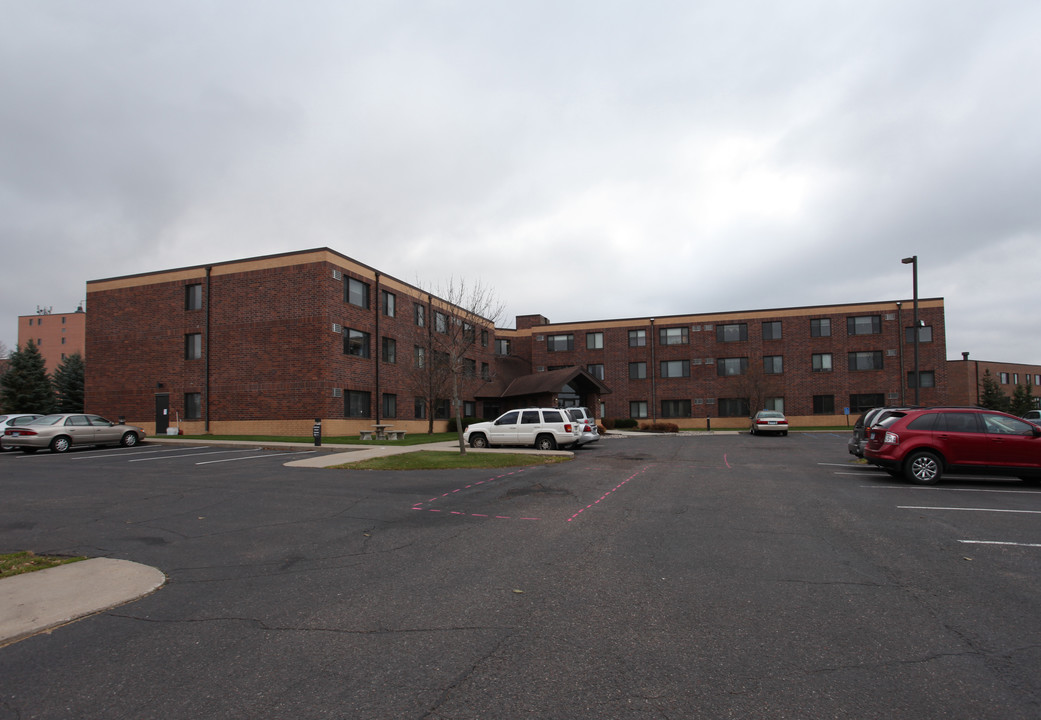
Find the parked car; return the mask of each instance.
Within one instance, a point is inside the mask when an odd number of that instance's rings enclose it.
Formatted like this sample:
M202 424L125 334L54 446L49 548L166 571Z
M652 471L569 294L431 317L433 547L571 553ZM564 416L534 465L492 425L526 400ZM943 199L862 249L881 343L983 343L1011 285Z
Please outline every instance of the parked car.
M1034 409L1036 410L1031 410L1026 413L1023 418L1035 423L1041 422L1041 410Z
M905 407L887 407L873 408L863 413L854 424L852 435L847 444L848 453L863 459L864 451L868 438L868 432L871 427L895 412L911 409L911 406Z
M578 425L563 408L527 408L508 411L494 421L471 424L464 433L464 441L474 448L483 448L498 445L511 445L532 446L542 450L552 450L569 447L579 442L581 433Z
M5 415L0 415L0 451L11 449L3 445L2 439L3 431L8 427L20 426L28 424L37 418L42 417L40 414L7 414Z
M127 447L134 446L144 439L145 433L141 427L113 423L97 415L79 414L55 414L37 418L31 424L5 428L2 443L9 448L21 449L24 453L33 453L42 448L48 448L55 453L67 452L72 446L91 445L120 444Z
M588 407L572 407L566 410L575 423L579 425L580 431L580 439L576 447L599 441L600 435L596 421Z
M978 408L937 408L914 409L895 412L871 428L865 458L871 463L883 468L893 475L902 475L910 482L924 485L937 483L946 472L1011 476L1029 480L1041 480L1041 427L1006 413Z
M755 435L766 433L779 433L785 436L788 434L789 427L788 422L784 414L778 411L768 410L760 410L751 420L750 434Z

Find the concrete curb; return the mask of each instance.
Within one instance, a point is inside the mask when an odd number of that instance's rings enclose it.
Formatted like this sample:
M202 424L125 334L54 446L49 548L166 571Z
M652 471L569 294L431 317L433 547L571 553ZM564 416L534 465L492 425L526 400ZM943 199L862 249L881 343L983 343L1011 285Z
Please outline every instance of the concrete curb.
M106 558L95 558L23 574L0 580L0 647L102 611L118 606L152 593L165 583L167 577L158 569L125 560Z

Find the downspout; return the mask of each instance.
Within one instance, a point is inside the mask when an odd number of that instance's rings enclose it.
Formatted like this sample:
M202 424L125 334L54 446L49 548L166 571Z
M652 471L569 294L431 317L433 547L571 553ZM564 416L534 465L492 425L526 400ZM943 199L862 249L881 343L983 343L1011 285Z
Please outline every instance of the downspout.
M374 344L375 376L375 404L376 408L375 419L378 426L381 422L382 399L380 391L380 368L382 348L382 341L380 333L381 298L379 281L380 279L380 274L377 270L375 273L375 291L374 296L375 316L375 340Z
M904 362L904 348L905 342L903 321L902 320L902 302L896 302L898 313L898 324L899 372L900 401L901 405L906 406L906 388Z
M651 348L651 366L650 370L651 380L651 411L652 423L656 424L657 420L656 413L656 369L654 327L655 319L650 317L650 331L648 341Z
M206 274L206 309L205 332L205 340L204 344L205 350L205 377L204 381L205 389L204 420L204 430L207 435L210 431L210 369L211 309L211 302L212 296L211 287L212 275L211 277L212 265L205 268Z

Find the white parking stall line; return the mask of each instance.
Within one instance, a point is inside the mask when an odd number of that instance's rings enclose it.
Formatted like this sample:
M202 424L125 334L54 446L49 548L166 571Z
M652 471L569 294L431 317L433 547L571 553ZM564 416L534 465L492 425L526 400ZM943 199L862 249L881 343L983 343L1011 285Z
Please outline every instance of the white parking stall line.
M947 492L976 493L1011 494L1020 494L1037 495L1041 494L1041 490L1014 490L974 488L936 487L928 487L909 485L885 486L871 485L869 486L859 486L863 488L878 489L909 490L922 491Z
M172 449L168 448L149 450L138 450L128 449L101 451L87 454L77 454L69 460L84 460L96 458L106 458L117 454L121 455L132 454L136 456L141 455L150 455L162 453L177 452L188 450L199 450L206 446L197 446L199 447L181 448Z
M291 452L273 453L235 458L230 458L218 460L196 462L195 465L203 465L246 460L251 459L273 457L288 455L292 455L313 454L318 451L293 451Z
M987 512L1015 514L1041 514L1041 510L1016 510L1006 509L984 508L946 507L920 506L897 506L898 509L919 510L952 511Z
M217 451L211 451L181 455L177 455L162 457L141 458L129 460L128 462L143 462L155 460L164 460L185 458L206 455L229 453L255 452L260 448L249 448L247 449Z
M965 544L984 545L1012 546L1019 547L1041 548L1041 543L1024 543L1004 541L993 541L971 540L959 540L958 542Z

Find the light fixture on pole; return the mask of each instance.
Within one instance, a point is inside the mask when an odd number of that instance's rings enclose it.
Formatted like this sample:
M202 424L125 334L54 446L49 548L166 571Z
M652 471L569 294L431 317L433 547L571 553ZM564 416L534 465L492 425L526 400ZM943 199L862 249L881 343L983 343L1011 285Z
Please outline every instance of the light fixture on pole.
M913 333L914 355L914 404L919 406L920 402L919 391L920 383L919 360L919 341L920 327L919 312L918 289L918 260L917 255L901 259L902 264L911 264L913 273Z

